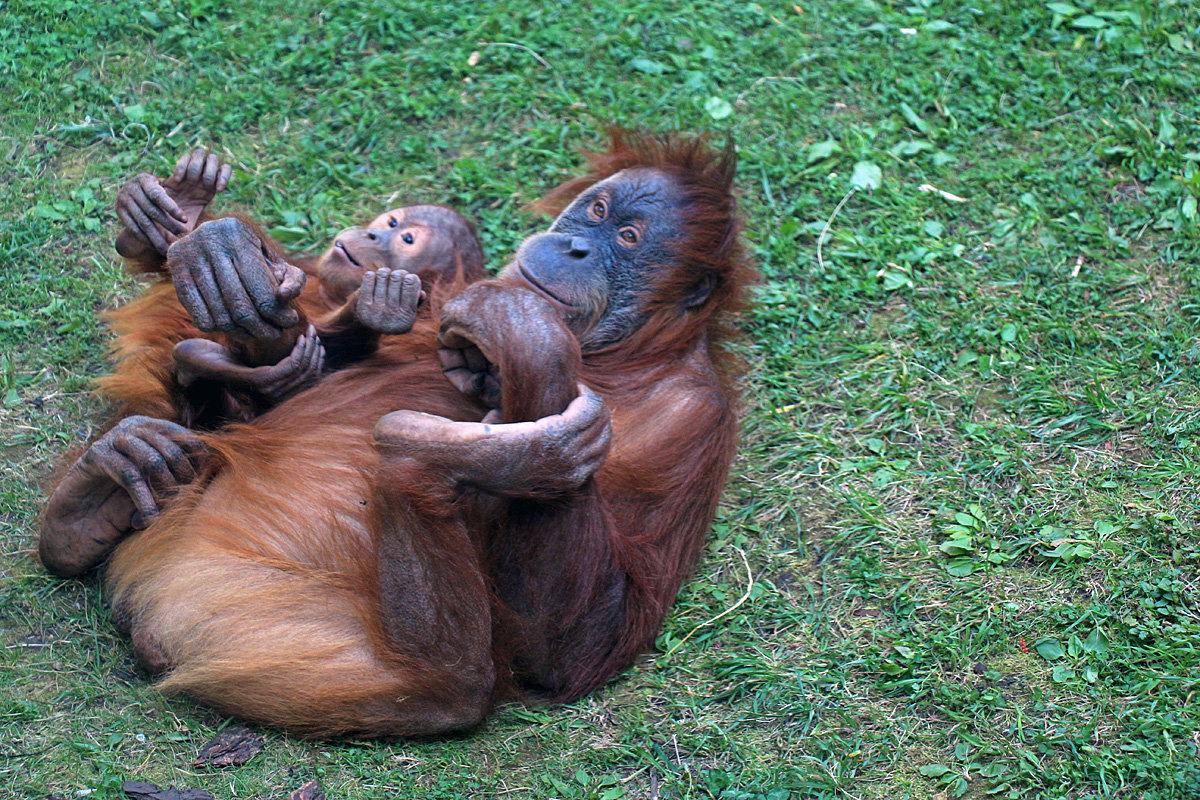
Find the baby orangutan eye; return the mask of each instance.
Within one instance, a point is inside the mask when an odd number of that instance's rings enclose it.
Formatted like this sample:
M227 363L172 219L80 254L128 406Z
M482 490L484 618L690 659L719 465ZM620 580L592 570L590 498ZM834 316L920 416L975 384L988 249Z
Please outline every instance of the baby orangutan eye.
M411 232L406 232L402 234L401 238L403 242L410 245L414 243L414 238Z
M394 217L390 217L388 223L389 227L394 228L398 226L398 221Z

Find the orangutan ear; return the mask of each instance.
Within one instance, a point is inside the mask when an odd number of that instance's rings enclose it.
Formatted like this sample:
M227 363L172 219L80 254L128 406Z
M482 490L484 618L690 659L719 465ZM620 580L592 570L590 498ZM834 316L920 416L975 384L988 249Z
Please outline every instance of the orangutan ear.
M717 277L715 273L711 272L706 272L701 277L693 288L683 299L683 308L690 309L702 305L709 297L716 286L717 282Z

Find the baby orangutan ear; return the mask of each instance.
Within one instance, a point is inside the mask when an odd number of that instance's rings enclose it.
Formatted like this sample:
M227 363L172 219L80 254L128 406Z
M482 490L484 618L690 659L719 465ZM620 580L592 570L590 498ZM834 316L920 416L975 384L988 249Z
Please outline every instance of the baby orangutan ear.
M696 283L692 290L685 295L682 302L684 308L690 309L704 304L707 300L715 288L717 283L717 277L715 273L711 272L705 272Z

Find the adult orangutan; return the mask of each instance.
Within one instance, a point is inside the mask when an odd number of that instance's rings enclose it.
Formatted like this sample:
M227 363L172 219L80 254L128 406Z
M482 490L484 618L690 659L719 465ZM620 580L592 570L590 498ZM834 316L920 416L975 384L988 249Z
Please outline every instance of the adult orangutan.
M547 232L526 240L500 278L473 285L442 306L438 324L420 319L409 334L382 342L376 352L252 420L193 438L209 465L153 523L118 544L105 576L117 615L143 662L164 672L163 688L182 690L233 715L307 734L427 735L472 727L504 696L567 702L606 682L652 642L708 531L734 450L737 400L730 360L721 353L752 271L744 259L731 189L734 153L713 153L700 138L617 134L608 153L590 158L590 173L551 192L545 206L563 210ZM232 287L232 277L271 275L271 257L248 225L208 223L170 248L172 274L207 275Z
M261 244L272 270L260 276L246 275L259 313L249 314L244 306L223 302L228 289L211 274L178 271L175 287L164 281L153 285L136 300L108 315L117 337L115 373L100 380L101 390L123 407L122 416L143 415L175 421L189 427L210 428L229 420L246 420L317 380L326 366L334 370L374 352L381 334L406 333L416 320L418 305L438 283L444 287L483 278L482 253L471 224L447 207L421 205L387 211L363 227L343 231L318 260L289 254L255 228L248 236ZM115 245L132 271L166 276L167 248L198 226L209 204L229 183L232 169L217 156L199 148L180 158L172 175L164 181L144 172L131 179L119 192L116 211L125 226ZM219 224L242 230L252 226L230 217ZM180 303L175 290L184 293L191 315Z

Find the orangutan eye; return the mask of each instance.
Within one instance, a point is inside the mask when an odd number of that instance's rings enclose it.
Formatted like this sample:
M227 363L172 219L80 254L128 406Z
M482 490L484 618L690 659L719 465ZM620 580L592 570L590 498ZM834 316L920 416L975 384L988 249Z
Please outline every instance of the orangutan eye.
M640 237L635 227L624 227L619 230L618 234L621 240L621 243L632 246L638 243Z
M406 232L402 234L401 238L403 242L410 245L414 243L414 238L411 232Z
M389 219L388 223L389 227L393 228L397 227L398 223L398 221L394 218L389 218Z
M589 216L596 221L601 221L605 219L608 211L606 202L602 199L596 199L591 205L589 209Z

